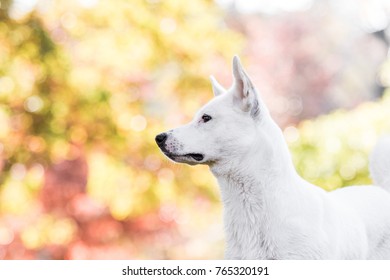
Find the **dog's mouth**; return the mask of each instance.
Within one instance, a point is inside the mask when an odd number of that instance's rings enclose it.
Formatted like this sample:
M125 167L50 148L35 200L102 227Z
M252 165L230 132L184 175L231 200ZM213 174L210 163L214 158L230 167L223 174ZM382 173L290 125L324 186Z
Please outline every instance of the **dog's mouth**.
M166 156L167 156L171 159L175 161L181 162L186 161L186 159L190 158L196 161L196 162L200 162L204 159L204 155L199 153L190 153L182 155L181 155L170 153L165 152Z
M205 157L201 154L197 153L189 153L191 154L187 154L184 156L188 156L192 158L197 161L202 161L204 158Z

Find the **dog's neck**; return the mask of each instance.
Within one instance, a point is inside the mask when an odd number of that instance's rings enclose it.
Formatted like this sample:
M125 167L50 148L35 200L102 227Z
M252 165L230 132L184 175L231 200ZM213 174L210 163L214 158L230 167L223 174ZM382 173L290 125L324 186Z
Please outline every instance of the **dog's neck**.
M261 161L263 154L247 154L250 160L246 160L242 158L238 158L234 161L230 161L229 164L223 164L220 166L215 166L211 167L211 171L217 179L220 187L223 204L227 203L231 200L241 201L243 203L251 203L252 201L258 203L262 202L275 192L290 191L293 184L299 178L293 166L289 155L278 154L284 149L277 149L278 153L273 155L271 160Z
M270 223L278 220L283 214L278 210L283 208L283 204L288 203L289 198L295 197L294 193L298 190L292 186L300 179L293 166L287 146L281 134L277 130L276 136L276 141L269 142L270 146L265 149L253 149L245 155L232 161L223 163L219 165L211 166L211 170L217 179L219 184L224 208L224 220L226 232L227 245L236 248L241 248L247 252L251 250L250 248L258 248L263 246L258 244L254 246L253 242L264 242L268 247L263 250L258 250L253 252L252 258L277 258L272 252L272 242L266 242L269 234ZM240 258L240 252L230 252L228 247L227 252L227 258ZM259 143L263 145L266 143Z

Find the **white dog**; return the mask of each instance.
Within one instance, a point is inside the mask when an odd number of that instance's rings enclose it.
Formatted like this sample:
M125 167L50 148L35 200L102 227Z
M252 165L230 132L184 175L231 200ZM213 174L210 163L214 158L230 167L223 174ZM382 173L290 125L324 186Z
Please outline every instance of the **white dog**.
M222 197L227 245L225 255L227 259L390 259L390 193L384 189L390 190L390 139L384 139L377 147L372 156L371 170L375 183L382 187L370 186L361 186L349 187L329 192L311 184L300 177L294 168L289 151L281 131L272 119L265 105L259 97L250 79L243 69L237 56L233 60L233 70L234 82L231 88L226 90L211 76L215 98L198 111L193 120L188 124L156 136L156 142L165 155L176 162L191 164L207 164L218 181Z

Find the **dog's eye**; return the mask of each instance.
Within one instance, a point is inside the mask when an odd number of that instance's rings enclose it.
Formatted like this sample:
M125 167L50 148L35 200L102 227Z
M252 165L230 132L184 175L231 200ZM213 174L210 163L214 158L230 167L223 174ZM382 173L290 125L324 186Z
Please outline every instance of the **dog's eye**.
M205 123L211 120L212 118L212 117L206 114L205 113L202 117L203 122Z

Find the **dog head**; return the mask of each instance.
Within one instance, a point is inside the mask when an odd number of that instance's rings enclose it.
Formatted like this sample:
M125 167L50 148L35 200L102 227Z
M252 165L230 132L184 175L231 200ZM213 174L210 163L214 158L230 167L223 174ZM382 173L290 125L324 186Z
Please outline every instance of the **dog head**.
M268 111L258 96L256 90L249 77L245 72L241 65L239 58L236 55L233 59L233 85L228 89L223 88L212 76L211 79L212 86L215 97L198 111L191 122L175 129L157 135L155 139L158 146L167 157L176 162L191 164L205 164L212 165L222 161L228 161L235 157L241 156L253 150L258 144L259 134L264 134L261 128L261 124L268 116Z

